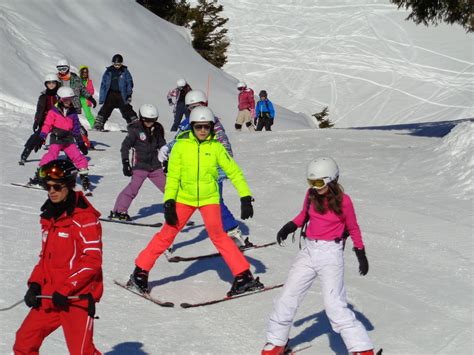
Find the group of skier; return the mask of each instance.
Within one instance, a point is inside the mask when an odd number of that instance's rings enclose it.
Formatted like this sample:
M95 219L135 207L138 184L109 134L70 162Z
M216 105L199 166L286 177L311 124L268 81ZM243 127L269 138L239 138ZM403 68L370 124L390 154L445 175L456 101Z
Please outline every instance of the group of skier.
M241 236L238 222L225 204L222 195L224 180L228 178L236 188L241 202L241 219L245 220L254 216L252 194L241 169L232 157L232 149L221 121L208 106L208 99L203 91L193 90L183 78L178 81L178 87L168 94L169 104L175 106L175 117L171 131L178 131L172 142L166 142L157 107L151 104L141 105L137 116L131 105L133 81L120 55L115 55L101 80L100 101L103 105L92 124L94 129L101 130L114 108L119 108L129 127L121 148L123 174L131 178L130 182L118 196L109 218L130 221L128 210L145 179L149 178L163 194L165 223L135 259L133 270L126 286L144 295L149 295L148 274L159 257L171 248L174 240L196 210L200 212L210 239L235 277L227 297L264 289L263 282L252 274L249 263L240 248L252 244ZM48 199L42 207L41 223L43 242L39 261L28 280L28 289L24 298L26 305L32 309L17 332L14 348L15 354L38 353L42 340L58 327L62 326L70 354L100 354L93 344L93 327L95 303L99 301L103 291L102 270L102 231L98 213L82 193L74 191L77 175L81 178L83 188L88 189L87 162L88 145L81 131L78 115L81 111L81 103L95 107L92 88L87 88L88 72L81 67L81 77L86 85L77 80L66 62L59 62L57 74L48 74L45 79L46 89L39 98L33 136L28 141L22 156L23 163L31 151L40 149L47 136L51 135L49 150L41 160L35 178L48 193ZM281 228L276 238L279 245L300 227L304 233L303 244L290 271L280 296L276 299L269 321L265 345L261 354L282 354L286 352L290 329L300 303L316 278L321 280L325 309L333 329L340 334L351 354L374 354L372 344L363 325L356 319L345 298L343 275L343 252L347 234L352 238L361 276L368 273L368 263L361 234L351 200L338 182L340 169L332 158L324 157L312 161L308 166L306 177L309 187L300 213ZM265 90L260 91L260 100L255 107L252 90L243 83L239 83L239 111L235 128L241 131L243 124L252 131L257 117L257 130L271 130L275 112ZM57 159L62 149L71 160Z

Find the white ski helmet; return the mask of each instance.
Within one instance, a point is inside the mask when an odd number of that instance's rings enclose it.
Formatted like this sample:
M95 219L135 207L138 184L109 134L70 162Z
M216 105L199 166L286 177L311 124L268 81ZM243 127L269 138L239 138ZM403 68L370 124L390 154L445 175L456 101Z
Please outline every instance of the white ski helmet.
M44 83L54 81L59 82L58 78L56 73L49 73L44 76Z
M192 90L186 94L185 99L185 105L190 105L194 104L199 103L207 104L207 99L206 95L203 91L199 90Z
M158 119L159 115L158 109L153 105L151 104L144 104L140 107L139 112L139 117L142 119L151 121L152 120L156 121Z
M61 99L66 98L71 98L75 96L73 89L69 87L68 87L63 86L58 89L57 94Z
M237 89L244 88L248 87L247 86L245 82L239 82L237 85Z
M314 160L310 162L307 168L307 180L313 180L322 179L326 184L337 179L339 176L339 169L336 163L332 158L328 157L322 157Z
M181 78L182 79L178 79L177 82L177 86L180 88L184 87L184 85L185 87L187 83L185 79Z
M70 66L67 59L63 58L61 59L59 59L56 65L56 67L60 67L65 66L70 67Z
M190 123L201 122L210 122L214 123L215 118L214 114L211 109L205 106L195 107L191 112L190 117Z

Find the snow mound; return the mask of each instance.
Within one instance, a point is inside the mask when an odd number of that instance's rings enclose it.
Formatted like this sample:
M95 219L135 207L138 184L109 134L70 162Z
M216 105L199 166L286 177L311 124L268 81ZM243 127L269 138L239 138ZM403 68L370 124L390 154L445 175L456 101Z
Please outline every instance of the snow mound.
M443 138L440 145L434 150L436 159L438 163L439 175L447 175L451 180L452 187L456 192L457 197L468 200L472 198L473 187L472 174L474 163L472 151L472 140L474 128L474 122L463 122L455 127L448 135Z

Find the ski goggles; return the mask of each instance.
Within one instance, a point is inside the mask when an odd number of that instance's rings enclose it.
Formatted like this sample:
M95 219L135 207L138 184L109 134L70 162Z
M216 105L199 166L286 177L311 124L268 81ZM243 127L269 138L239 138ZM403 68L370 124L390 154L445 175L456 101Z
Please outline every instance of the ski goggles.
M211 129L211 125L209 124L194 124L193 127L196 131L203 130L207 130L207 131Z
M308 182L311 187L317 189L322 189L327 186L327 184L331 182L332 180L331 178L327 177L322 177L324 178L314 179L308 179Z
M65 73L69 70L69 66L57 66L56 69L57 67L57 71L61 73Z
M64 188L66 187L66 185L57 183L53 184L49 184L45 183L42 185L45 190L49 192L51 189L51 187L54 191L59 192Z
M60 167L56 165L54 165L50 167L41 167L39 171L39 178L43 180L47 179L56 180L64 179L65 177L65 171Z

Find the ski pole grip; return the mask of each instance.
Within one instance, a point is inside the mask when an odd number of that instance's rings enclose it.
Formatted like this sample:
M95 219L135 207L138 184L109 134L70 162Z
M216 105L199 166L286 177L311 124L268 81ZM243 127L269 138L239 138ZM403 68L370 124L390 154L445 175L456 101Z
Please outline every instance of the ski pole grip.
M95 301L91 293L86 293L88 294L82 294L78 296L80 300L81 299L87 299L88 303L88 314L91 318L95 318L96 309L95 306Z

